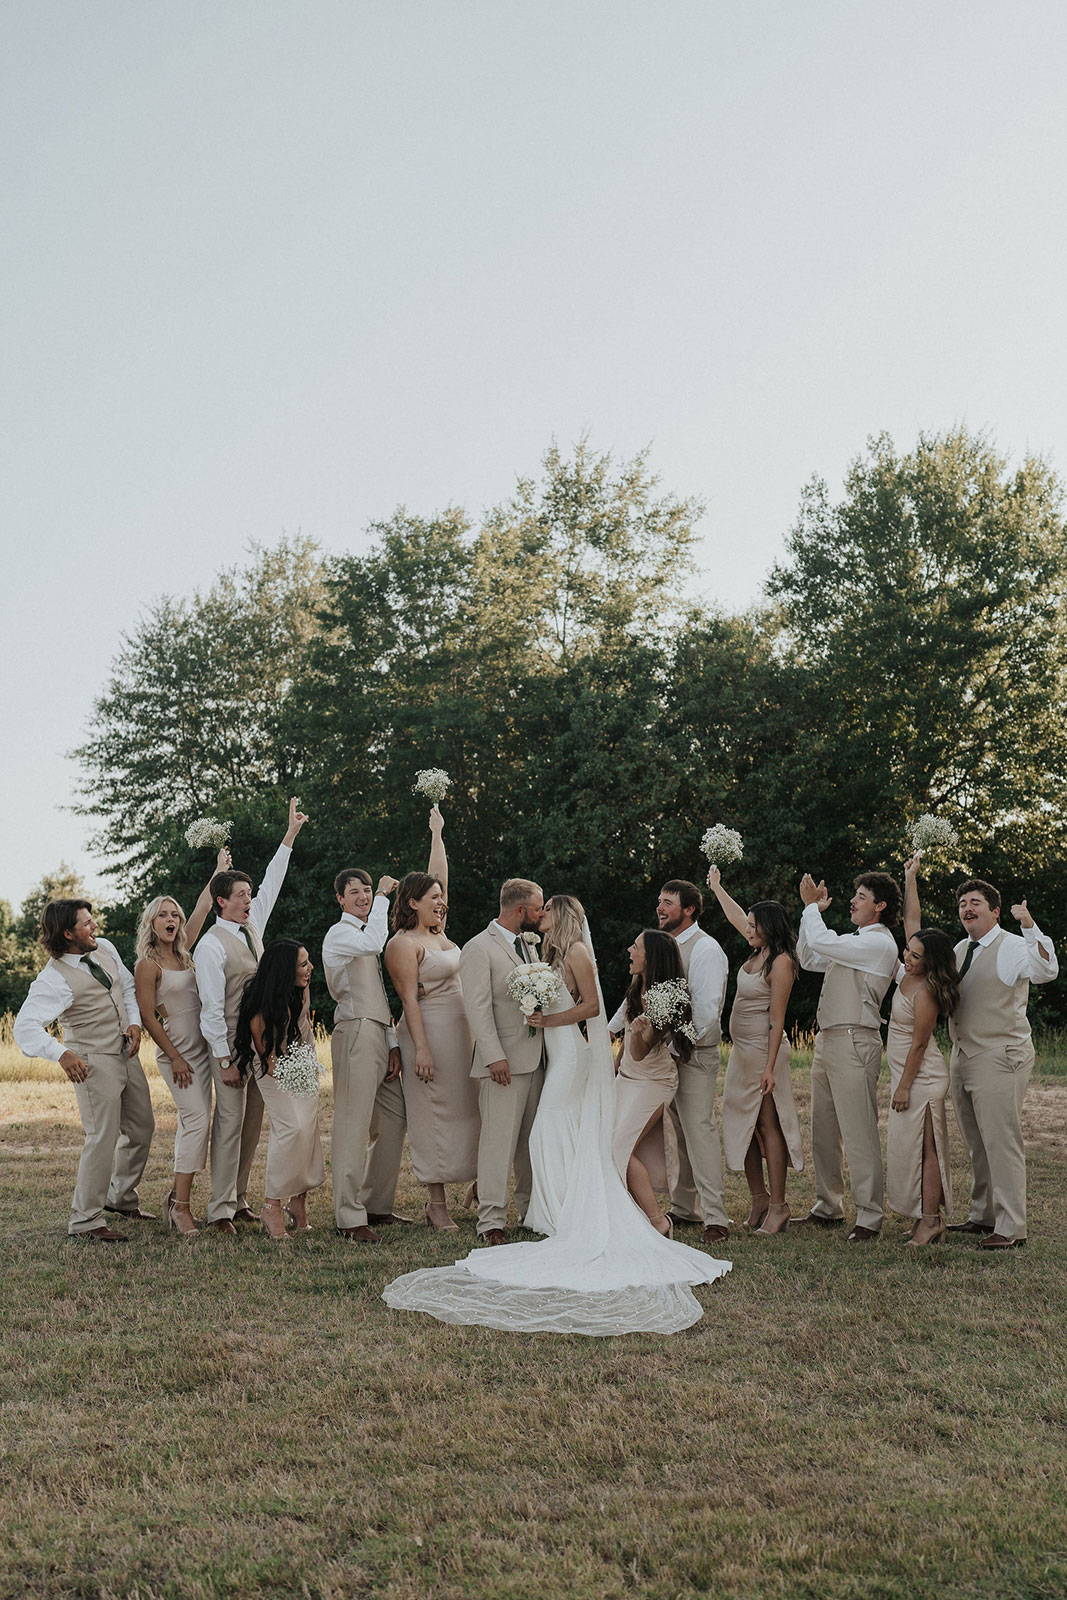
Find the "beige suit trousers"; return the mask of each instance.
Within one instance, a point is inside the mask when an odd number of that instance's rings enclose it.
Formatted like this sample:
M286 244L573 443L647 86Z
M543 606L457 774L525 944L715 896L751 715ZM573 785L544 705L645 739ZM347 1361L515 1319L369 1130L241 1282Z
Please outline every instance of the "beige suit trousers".
M121 1210L137 1210L139 1202L137 1187L147 1160L155 1123L147 1080L137 1056L88 1054L89 1074L85 1081L74 1085L85 1138L80 1157L68 1228L71 1235L85 1234L107 1222L102 1210L105 1204Z
M702 1221L705 1226L728 1226L728 1220L724 1204L722 1151L715 1106L720 1053L717 1045L695 1048L689 1063L678 1062L678 1087L670 1109L678 1146L678 1180L672 1192L670 1210L682 1220Z
M388 1070L389 1050L385 1025L371 1019L354 1019L336 1023L330 1040L334 1103L331 1143L331 1165L336 1227L348 1229L367 1225L368 1210L391 1212L399 1168L404 1126L402 1090L397 1082L384 1082Z
M882 1044L880 1032L873 1028L837 1027L818 1032L812 1062L812 1137L816 1198L814 1214L837 1219L843 1215L844 1190L842 1148L847 1159L857 1225L877 1231L883 1222L883 1174L877 1110L877 1085L881 1064Z
M1034 1064L1034 1049L1030 1046L1011 1046L1010 1050L966 1057L954 1050L950 1070L951 1089L958 1121L969 1151L973 1174L969 1219L992 1226L999 1236L1015 1239L1027 1237L1025 1152L1021 1122L1022 1107Z
M507 1226L509 1176L513 1165L515 1174L515 1202L520 1220L526 1215L532 1188L532 1172L529 1148L529 1135L537 1110L544 1081L544 1068L539 1066L534 1072L513 1075L510 1084L498 1084L488 1077L478 1079L479 1107L481 1123L477 1159L478 1213L477 1232L481 1235Z
M208 1223L232 1219L236 1211L247 1204L247 1186L261 1131L263 1118L263 1100L257 1083L251 1071L239 1086L226 1085L222 1080L219 1062L212 1058L212 1073L215 1095L215 1105L212 1123L210 1162L212 1192L207 1211Z

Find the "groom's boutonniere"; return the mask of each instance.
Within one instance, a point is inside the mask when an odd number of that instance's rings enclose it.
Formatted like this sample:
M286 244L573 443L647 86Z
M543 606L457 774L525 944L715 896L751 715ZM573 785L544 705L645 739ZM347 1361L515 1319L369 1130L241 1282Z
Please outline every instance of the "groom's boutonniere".
M527 946L536 947L540 942L540 937L536 932L530 931L526 931L521 934L521 939Z

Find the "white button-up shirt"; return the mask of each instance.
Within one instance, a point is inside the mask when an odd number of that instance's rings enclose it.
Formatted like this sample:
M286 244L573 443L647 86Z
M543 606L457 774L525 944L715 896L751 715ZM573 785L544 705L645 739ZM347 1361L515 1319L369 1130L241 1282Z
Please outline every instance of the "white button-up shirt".
M1052 941L1036 925L1022 929L1020 935L1005 931L997 950L996 973L1001 982L1011 986L1025 977L1038 985L1054 980L1058 974L1058 961ZM1002 930L998 923L977 942L981 949L992 944ZM960 957L960 965L966 958L966 948ZM1042 955L1039 945L1044 947L1046 954Z
M894 978L900 963L896 941L890 929L880 922L874 922L852 933L840 934L828 928L817 905L813 903L806 906L802 914L797 943L797 955L801 966L808 971L824 973L833 962L875 976Z
M687 981L690 993L694 1028L699 1039L719 1018L722 1010L728 978L728 958L718 941L709 935L706 939L699 940L691 956ZM608 1024L609 1032L615 1034L625 1030L625 997ZM674 936L679 945L695 940L700 924L694 923L682 933Z
M68 1048L48 1032L47 1028L61 1018L73 1002L73 992L62 976L63 966L80 967L81 952L64 954L44 968L31 985L14 1023L14 1038L20 1049L29 1057L41 1057L57 1063ZM117 968L130 1025L139 1025L139 1015L133 977L122 961L114 945L106 939L98 938L97 947L111 958Z
M324 938L322 950L323 967L331 997L338 1003L347 995L347 962L357 956L379 956L389 937L388 921L389 901L386 895L375 895L366 924L351 913L343 912L338 922L331 926ZM386 1030L388 1048L397 1048L397 1036L394 1028L390 1025Z
M220 918L212 925L220 938L201 938L193 952L197 986L201 1001L200 1028L212 1054L218 1060L229 1060L230 1050L225 1011L225 968L226 952L221 940L230 937L244 941L243 924ZM285 878L292 853L291 848L283 844L279 847L264 873L259 889L252 902L247 922L255 929L261 940Z

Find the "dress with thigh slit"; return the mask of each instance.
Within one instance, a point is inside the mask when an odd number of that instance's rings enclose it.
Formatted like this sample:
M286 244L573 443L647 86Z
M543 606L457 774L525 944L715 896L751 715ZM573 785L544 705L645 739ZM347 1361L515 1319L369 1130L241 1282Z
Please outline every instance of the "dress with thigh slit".
M722 1107L723 1148L726 1161L731 1170L742 1171L750 1147L762 1101L760 1086L766 1067L770 1028L770 982L761 970L751 972L742 966L737 975L737 989L729 1021L731 1048L724 1084ZM790 1075L790 1047L784 1035L775 1062L775 1083L773 1098L791 1166L799 1173L804 1167L800 1128L794 1103Z
M624 1181L630 1156L635 1155L645 1166L654 1189L662 1194L671 1192L678 1179L678 1154L676 1138L670 1117L663 1115L645 1132L650 1120L660 1108L665 1111L673 1099L678 1087L678 1065L666 1041L655 1045L641 1061L635 1060L631 1048L631 1024L627 1022L618 1073L613 1148L615 1164Z
M933 1034L929 1040L918 1072L910 1088L909 1105L905 1111L889 1110L887 1142L887 1200L889 1207L903 1217L918 1218L922 1213L922 1156L925 1119L929 1110L940 1171L946 1211L952 1206L949 1169L946 1100L949 1084L949 1069ZM914 1023L914 999L899 987L905 970L901 967L891 1009L887 1040L887 1056L893 1093L900 1081L912 1042Z

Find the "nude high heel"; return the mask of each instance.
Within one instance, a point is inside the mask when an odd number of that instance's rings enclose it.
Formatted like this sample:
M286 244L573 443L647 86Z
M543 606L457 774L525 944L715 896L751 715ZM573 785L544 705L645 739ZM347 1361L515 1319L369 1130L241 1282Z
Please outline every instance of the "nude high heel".
M263 1206L259 1219L263 1230L274 1243L289 1242L290 1237L285 1226L282 1204L280 1200L264 1199Z
M754 1232L764 1236L773 1236L785 1231L791 1216L790 1207L784 1203L776 1205L772 1203L768 1208L764 1221Z
M914 1229L912 1235L904 1242L910 1247L920 1248L937 1243L942 1243L946 1235L946 1224L944 1218L939 1214L929 1216L923 1215ZM926 1238L916 1237L924 1227L930 1229Z
M183 1238L194 1238L198 1236L200 1230L192 1214L191 1204L187 1202L180 1202L170 1197L167 1214L168 1230L173 1229Z
M438 1222L431 1216L431 1202L427 1201L424 1208L424 1223L435 1230L448 1232L459 1231L458 1225L449 1216L446 1222Z

